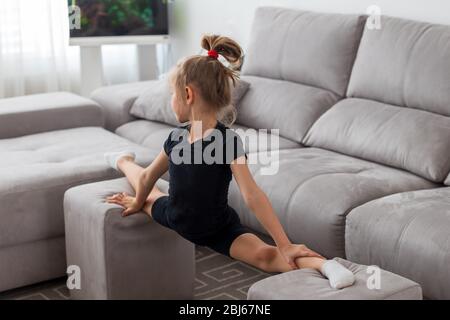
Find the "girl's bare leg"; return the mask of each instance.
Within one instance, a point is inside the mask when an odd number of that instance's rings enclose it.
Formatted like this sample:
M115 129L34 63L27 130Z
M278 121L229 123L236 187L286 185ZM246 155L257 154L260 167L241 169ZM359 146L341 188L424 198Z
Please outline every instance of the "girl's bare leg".
M135 191L136 191L140 175L144 169L142 167L135 163L133 158L125 156L125 157L120 158L117 162L117 166L121 172L125 175L128 181L132 186Z
M292 270L291 266L287 263L277 247L269 245L264 242L255 235L250 233L246 233L241 235L235 239L230 248L230 255L234 258L254 266L267 272L286 272ZM295 259L295 263L300 269L307 268L315 269L327 278L332 288L339 289L350 286L354 283L355 278L352 272L334 260L327 260L323 258L313 257L303 257Z
M124 173L127 179L132 186L135 191L136 191L138 184L140 175L144 169L140 166L134 162L133 158L129 157L123 157L117 161L117 165L121 172ZM167 195L159 190L156 185L155 185L147 198L147 200L143 208L144 212L145 212L151 216L151 209L154 202L159 198Z
M235 239L230 249L230 255L235 259L242 261L258 268L266 272L284 272L293 270L281 254L277 247L267 244L255 235L250 233L246 233ZM320 271L322 266L326 259L313 257L305 257L303 258L297 258L295 262L299 268L311 268Z

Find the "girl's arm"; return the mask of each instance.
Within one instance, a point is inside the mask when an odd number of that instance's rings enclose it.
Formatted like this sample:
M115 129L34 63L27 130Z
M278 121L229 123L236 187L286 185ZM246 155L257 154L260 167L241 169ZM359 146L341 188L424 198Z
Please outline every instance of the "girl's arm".
M278 247L281 248L290 245L291 243L286 234L276 214L275 214L271 204L265 193L260 189L254 180L252 175L247 165L243 159L238 158L232 162L231 167L232 171L240 190L245 202L249 208L256 216L263 226L268 232L275 242Z
M133 205L126 209L123 213L123 215L127 215L139 212L145 204L147 198L157 181L168 169L168 157L164 150L162 150L153 162L149 166L145 168L140 176L136 191L136 196Z
M289 264L295 267L295 263L294 262L297 257L318 257L322 258L322 256L303 245L295 245L291 243L284 230L276 214L275 213L269 200L265 193L260 189L254 180L245 160L242 158L238 158L231 163L231 169L238 185L245 202L249 208L256 216L275 242L278 248L285 257Z

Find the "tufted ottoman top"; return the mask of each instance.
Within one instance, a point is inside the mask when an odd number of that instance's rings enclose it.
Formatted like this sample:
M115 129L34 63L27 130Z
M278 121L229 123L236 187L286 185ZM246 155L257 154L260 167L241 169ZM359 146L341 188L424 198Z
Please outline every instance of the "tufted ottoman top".
M248 291L248 299L251 300L422 300L422 291L420 286L416 283L400 276L373 266L371 267L361 265L339 258L334 258L339 262L352 271L355 275L356 280L354 285L340 290L333 289L330 287L328 279L324 278L318 271L311 269L302 269L284 273L264 279L254 284Z
M109 167L102 156L106 152L126 149L135 151L137 155L137 162L143 165L150 163L157 153L129 141L99 127L82 127L78 128L48 132L8 139L0 139L0 202L2 206L0 210L0 248L64 235L63 204L63 195L68 188L82 184L119 177L120 173Z

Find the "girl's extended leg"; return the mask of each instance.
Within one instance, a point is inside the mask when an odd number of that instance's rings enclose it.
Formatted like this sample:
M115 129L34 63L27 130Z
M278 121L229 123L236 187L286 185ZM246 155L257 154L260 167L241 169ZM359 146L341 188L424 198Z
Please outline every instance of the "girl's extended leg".
M135 191L136 191L140 175L144 169L142 167L135 163L133 157L125 157L120 158L117 162L117 166L120 171L125 174L127 179ZM147 214L151 215L151 209L154 202L159 198L167 195L158 189L156 185L155 185L149 195L143 209Z
M134 190L136 190L138 183L139 177L142 172L145 169L135 163L133 158L128 156L124 156L117 161L117 166L120 171L125 175L128 181L132 186Z
M249 264L267 272L285 272L293 270L280 252L277 247L269 245L264 242L255 235L250 233L245 233L236 238L232 244L230 250L231 257ZM329 280L330 286L336 289L340 289L352 285L355 280L353 273L334 260L327 260L323 258L313 257L302 257L295 260L296 265L301 269L306 268L311 268L317 270Z
M242 261L258 268L266 272L282 272L291 271L292 269L288 263L281 254L277 247L267 244L254 234L249 233L245 233L236 238L232 244L230 250L230 254L232 258ZM319 271L326 260L321 258L311 257L305 257L303 258L297 258L295 262L301 268L311 268Z

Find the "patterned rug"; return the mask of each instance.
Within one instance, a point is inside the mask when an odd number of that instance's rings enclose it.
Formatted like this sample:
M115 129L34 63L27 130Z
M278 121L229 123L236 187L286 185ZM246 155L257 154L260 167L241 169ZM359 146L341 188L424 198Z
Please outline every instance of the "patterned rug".
M198 246L196 249L196 274L194 295L196 300L245 300L247 291L252 284L271 275L248 265L217 253L207 248ZM65 300L70 299L69 292L65 284L66 279L58 279L43 283L13 290L8 292L0 293L0 300L10 299L17 300Z

